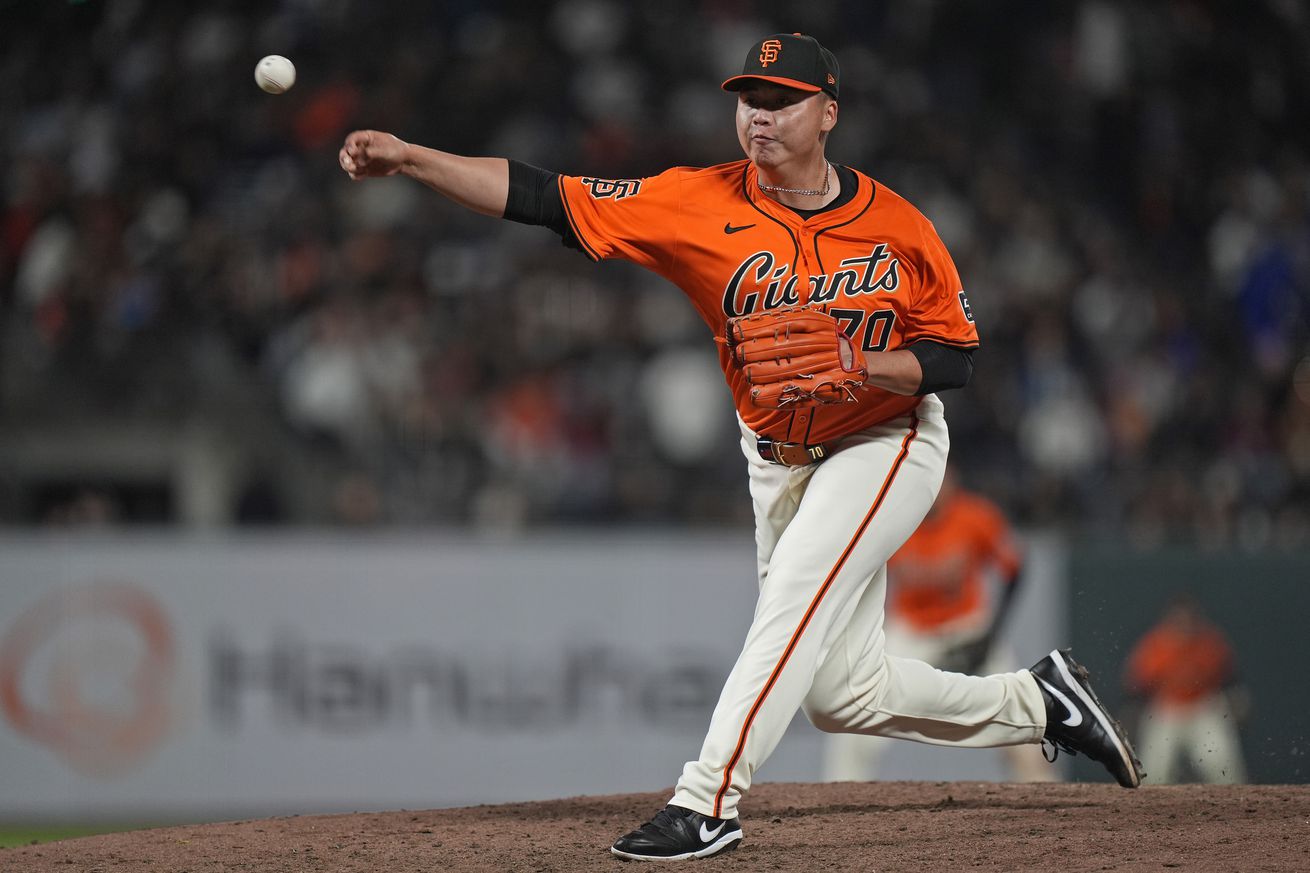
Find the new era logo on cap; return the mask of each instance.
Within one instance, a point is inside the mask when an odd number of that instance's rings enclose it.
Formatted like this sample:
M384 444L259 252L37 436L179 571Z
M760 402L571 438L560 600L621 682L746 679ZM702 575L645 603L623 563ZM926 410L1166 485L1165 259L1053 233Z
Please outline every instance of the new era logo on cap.
M724 90L735 91L744 87L752 80L761 80L812 92L824 91L835 99L838 95L840 71L835 56L812 37L798 33L788 34L775 34L762 39L748 54L741 74L730 78L723 83Z

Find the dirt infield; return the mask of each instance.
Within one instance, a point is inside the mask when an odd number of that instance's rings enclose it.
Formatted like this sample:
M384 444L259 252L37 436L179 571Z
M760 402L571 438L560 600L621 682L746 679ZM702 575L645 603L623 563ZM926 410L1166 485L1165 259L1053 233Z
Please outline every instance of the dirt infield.
M741 813L746 838L737 851L692 864L694 869L733 871L1111 871L1303 871L1310 868L1310 786L1169 786L1127 791L1104 784L1007 785L988 783L903 783L763 784L753 790ZM454 809L284 818L188 826L98 836L0 851L0 871L207 873L214 871L386 871L392 873L455 871L532 871L536 873L634 869L609 854L608 845L616 836L649 817L668 796L660 793Z

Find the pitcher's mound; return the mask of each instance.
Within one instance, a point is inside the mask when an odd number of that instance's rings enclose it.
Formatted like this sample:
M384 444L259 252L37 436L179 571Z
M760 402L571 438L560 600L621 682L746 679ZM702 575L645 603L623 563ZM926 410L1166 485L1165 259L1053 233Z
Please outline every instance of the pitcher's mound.
M1066 870L1157 871L1305 871L1310 851L1310 786L1147 786L1132 792L1108 784L876 783L762 784L752 790L741 810L744 839L737 850L711 859L681 863L699 871L973 871ZM227 871L359 871L363 873L444 873L448 871L525 871L561 873L653 869L614 858L607 849L616 837L647 820L670 796L665 792L428 811L297 817L187 826L113 834L0 851L0 871L103 871L107 873L161 873Z

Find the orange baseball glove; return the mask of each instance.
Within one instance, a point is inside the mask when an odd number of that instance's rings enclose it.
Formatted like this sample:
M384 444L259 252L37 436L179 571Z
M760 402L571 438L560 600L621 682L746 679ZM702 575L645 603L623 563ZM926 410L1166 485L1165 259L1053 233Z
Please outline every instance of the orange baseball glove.
M727 323L725 340L751 386L751 400L757 406L767 408L810 407L856 400L853 390L863 384L868 375L864 360L841 329L837 320L821 310L810 308L783 308L732 318Z

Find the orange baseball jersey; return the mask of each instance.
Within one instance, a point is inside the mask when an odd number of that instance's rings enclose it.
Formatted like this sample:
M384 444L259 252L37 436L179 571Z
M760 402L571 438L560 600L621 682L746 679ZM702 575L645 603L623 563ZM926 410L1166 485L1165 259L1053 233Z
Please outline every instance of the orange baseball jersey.
M930 513L888 563L889 583L888 608L890 613L917 629L927 631L977 613L987 607L983 575L991 568L998 570L1004 580L1011 580L1021 565L1021 558L1003 514L993 503L977 495L957 491Z
M755 167L747 159L704 169L674 168L652 178L619 180L559 176L559 185L568 220L584 251L593 259L624 258L656 272L682 288L716 336L723 337L727 319L762 309L811 304L821 306L839 320L857 348L872 351L893 350L923 338L967 350L979 344L973 318L954 264L929 221L903 198L860 172L855 198L839 207L805 218L759 191ZM859 389L856 401L811 409L779 410L757 408L749 401L749 384L724 345L719 345L720 363L743 421L758 434L780 441L815 443L835 439L911 412L921 400L871 387Z
M1205 626L1196 633L1185 633L1163 622L1151 630L1137 645L1130 656L1127 671L1127 683L1132 690L1149 694L1155 699L1166 704L1184 705L1207 697L1218 691L1230 677L1232 668L1231 650L1221 632L1212 626Z

